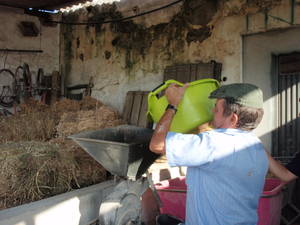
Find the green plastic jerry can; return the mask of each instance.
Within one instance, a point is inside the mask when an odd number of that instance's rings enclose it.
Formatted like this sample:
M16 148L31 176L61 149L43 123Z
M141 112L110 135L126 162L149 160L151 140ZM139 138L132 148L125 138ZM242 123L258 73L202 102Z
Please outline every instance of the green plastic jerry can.
M170 131L184 133L192 133L194 129L198 126L211 120L212 120L213 116L212 109L215 103L215 99L209 99L208 97L210 93L219 87L219 82L214 79L200 79L202 80L197 80L190 83L186 90L183 98L181 102L178 106L178 110L173 119L171 126ZM168 86L172 83L182 86L185 84L179 82L175 80L168 80L157 87L148 94L148 110L147 114L149 119L156 123L158 122L164 113L168 103L167 99L164 95L159 97Z

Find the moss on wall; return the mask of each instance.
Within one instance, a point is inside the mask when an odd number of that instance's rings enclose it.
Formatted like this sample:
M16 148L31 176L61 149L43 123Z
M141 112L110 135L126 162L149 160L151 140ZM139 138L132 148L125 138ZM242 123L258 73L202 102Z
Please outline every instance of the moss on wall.
M184 20L189 23L195 25L199 25L206 26L211 20L217 11L218 1L216 0L187 0L189 1L184 1L184 3L182 9L180 13L182 14Z
M121 19L122 15L117 9L116 4L104 4L99 7L87 7L85 13L86 21L92 24L84 28L86 38L90 40L90 44L96 43L96 57L102 54L104 46L110 40L105 40L104 33L109 32L113 33L113 38L110 43L115 49L117 54L123 57L126 73L132 77L131 71L142 62L145 60L154 41L161 41L159 50L170 57L166 59L171 61L176 53L183 50L185 44L194 41L200 42L209 37L210 31L208 27L195 30L189 26L189 24L204 25L210 21L217 9L215 1L207 0L186 0L180 12L168 23L159 24L147 28L142 25L134 23L132 20L111 23L108 27L101 24L93 24L109 20L114 20ZM74 54L71 48L77 47L81 44L81 40L77 39L76 46L72 46L72 39L73 37L71 28L65 28L66 32L70 32L68 35L64 33L64 46L67 52L64 53L67 67ZM62 18L66 22L77 22L82 16L75 13L69 13ZM90 30L93 26L95 35L93 38ZM198 10L203 10L199 18ZM69 27L67 24L63 26Z
M98 24L100 23L109 20L115 20L120 19L122 18L122 14L118 11L117 12L117 7L115 3L111 4L104 4L100 6L102 7L94 7L90 6L86 8L87 12L87 18L88 16L87 22L92 23L90 24L96 23L98 23L93 25L95 29L96 35L103 31L103 24Z
M65 23L73 23L78 22L79 18L79 14L77 13L70 13L66 14L63 14L62 17L62 21Z
M125 71L128 76L134 76L136 70L138 70L150 54L164 55L165 63L171 64L176 62L186 47L193 42L198 42L199 44L211 36L213 28L213 23L211 23L218 10L231 1L225 0L185 0L179 12L171 19L169 23L162 23L148 27L138 24L131 20L125 21L121 21L108 24L92 24L111 20L115 20L122 19L122 15L115 4L104 4L100 6L92 6L85 8L85 13L80 15L80 19L84 19L92 25L86 26L83 30L85 36L89 41L84 43L92 45L96 48L94 57L102 56L104 60L109 60L112 56L122 58ZM279 4L282 0L262 0L244 1L240 0L238 10L234 10L233 14L229 11L225 16L229 16L235 14L243 14L247 13L246 8L253 7L259 10L267 10ZM66 50L65 57L68 61L72 59L72 41L73 35L69 35L65 40L64 44ZM70 13L64 17L64 21L73 22L78 21L79 15L75 13ZM112 46L115 51L105 52L107 46ZM152 49L154 42L156 50ZM148 68L150 73L153 68ZM160 60L158 56L154 60ZM108 39L107 37L108 32L110 34ZM68 32L72 32L69 28ZM94 29L92 33L90 29ZM79 44L83 43L79 41ZM64 63L70 63L69 61Z
M63 40L64 46L63 45L64 53L63 51L64 63L63 62L64 73L65 75L69 75L71 70L71 65L73 57L74 59L73 42L74 38L73 31L73 27L68 25L62 25L61 28Z
M136 24L131 21L123 21L125 22L111 23L111 30L116 36L111 42L112 46L113 46L120 52L125 52L125 64L124 62L126 73L129 75L134 66L140 61L144 60L152 43L153 40L151 32L147 29L140 25Z
M210 36L211 30L206 25L213 17L217 10L217 1L205 0L186 0L184 3L179 13L175 15L169 23L158 24L147 28L139 24L137 24L132 21L125 21L111 24L111 31L117 35L112 41L112 45L125 51L125 68L130 74L130 70L139 62L143 62L145 59L154 41L161 41L161 46L160 51L169 56L167 59L173 61L176 54L184 50L185 44L194 41L201 42ZM189 25L201 25L205 26L204 28L194 29ZM201 16L199 16L199 10L201 10Z
M271 9L281 4L282 0L250 0L252 1L247 1L246 5L248 6L246 7L255 7L259 9L259 11L266 11Z

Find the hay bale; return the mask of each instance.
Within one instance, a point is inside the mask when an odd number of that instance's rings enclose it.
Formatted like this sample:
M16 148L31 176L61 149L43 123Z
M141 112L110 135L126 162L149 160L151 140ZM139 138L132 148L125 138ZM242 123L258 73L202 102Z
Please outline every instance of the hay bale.
M56 132L56 125L58 120L55 115L51 113L49 109L42 111L31 111L30 113L26 113L22 112L10 117L6 117L5 119L0 120L0 130L3 132L0 132L0 143L4 143L10 141L14 141L18 142L19 141L46 141L54 137Z
M81 110L92 110L103 105L103 103L89 96L86 96L80 101L68 99L65 98L61 100L54 103L51 107L52 111L60 115L66 112L75 112Z
M15 115L10 117L0 118L0 129L5 132L0 132L0 143L4 143L10 141L47 141L53 138L60 137L66 137L71 134L85 130L102 128L114 126L124 123L116 111L109 107L104 105L99 101L90 97L86 97L81 101L77 101L68 99L64 99L55 103L51 107L35 100L29 99L27 103L20 106L20 112Z
M78 101L74 100L72 100L64 98L64 99L61 100L56 102L51 106L51 110L55 113L59 115L60 115L66 112L70 112L79 111L80 109L80 103Z
M118 113L110 107L103 105L95 110L80 111L65 113L62 115L58 125L57 126L57 136L61 138L66 137L72 134L78 133L82 131L99 129L116 126L124 123Z
M119 125L124 123L121 118L115 110L88 96L81 101L76 101L65 99L56 103L50 107L39 102L31 100L21 106L21 111L13 116L0 118L0 164L0 209L12 207L22 204L38 200L69 191L73 189L80 188L101 182L106 180L106 170L90 156L71 140L65 140L66 136L86 130L100 129Z
M26 100L26 103L20 104L19 107L19 114L29 114L35 112L45 112L50 110L50 106L43 103L32 98L30 98Z
M89 96L85 96L80 102L80 109L83 110L90 110L98 108L102 106L103 104L103 103Z
M12 143L0 144L0 209L3 209L38 200L100 182L106 180L106 170L73 143L60 140L50 142L34 142Z

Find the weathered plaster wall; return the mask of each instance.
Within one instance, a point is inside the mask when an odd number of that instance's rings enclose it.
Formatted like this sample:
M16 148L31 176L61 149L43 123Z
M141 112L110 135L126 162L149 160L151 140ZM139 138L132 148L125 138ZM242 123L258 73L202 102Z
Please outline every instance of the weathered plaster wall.
M242 61L242 34L256 32L261 29L260 24L255 24L256 17L263 11L274 8L274 13L282 11L280 7L288 7L284 5L279 6L280 0L251 1L241 0L219 1L203 0L199 1L189 0L160 11L136 19L112 24L71 26L67 25L62 26L61 36L63 45L62 52L63 56L62 71L65 75L67 84L87 83L92 76L95 84L92 95L122 112L126 93L130 90L150 90L162 82L163 71L166 66L178 63L193 63L201 61L206 62L214 60L223 64L222 75L228 78L226 82L230 83L242 81ZM112 4L106 4L101 6L89 7L64 15L64 21L74 22L91 21L103 21L104 18L112 20L142 12L170 3L172 1L150 1L146 3L136 0L126 0ZM267 29L282 25L276 23Z
M244 47L243 80L245 82L256 84L264 90L264 105L265 115L260 126L257 128L256 132L263 140L268 151L272 149L272 132L278 128L278 112L277 114L278 104L277 92L274 88L277 77L276 74L272 73L272 55L276 55L290 53L296 51L300 52L300 29L297 28L293 29L289 29L258 34L244 37Z
M268 152L272 150L272 132L278 128L278 114L277 95L274 85L276 74L272 74L272 55L276 55L289 53L300 50L299 30L300 18L299 10L300 10L299 1L295 1L294 7L291 5L292 1L284 0L279 6L274 8L268 12L268 16L264 13L258 13L248 16L248 35L243 35L243 48L242 52L243 56L243 81L255 84L262 88L264 95L264 105L265 115L259 127L255 131L257 135L261 138Z
M4 67L10 69L15 72L16 68L24 63L27 63L34 76L37 72L38 68L43 68L45 73L48 74L55 70L59 70L59 26L51 27L47 27L42 25L37 17L24 14L23 10L15 9L7 7L0 7L0 44L0 48L5 49L39 50L43 50L43 53L28 53L30 52L23 53L0 51L0 69ZM35 23L37 27L42 33L36 37L24 37L17 26L20 21L30 21Z
M188 23L199 23L196 18L192 18L188 21L189 16L182 12L181 4L139 18L134 21L125 21L121 23L111 24L106 24L101 26L64 26L62 32L62 36L65 41L64 47L68 51L62 50L65 54L65 61L63 70L67 77L67 84L73 84L84 82L88 82L89 78L93 75L95 86L93 90L93 95L106 103L111 105L121 111L123 107L126 92L130 90L150 90L159 84L162 80L163 69L168 65L176 63L187 63L193 60L189 55L194 55L189 51L192 40L188 43L186 40L188 30L195 32L190 34L189 40L198 38L203 39L209 35L209 28L203 28L203 32L198 30L202 25L188 25ZM108 15L107 19L119 18L120 15L117 3L115 9L111 4L101 8L98 14L98 21L101 14ZM170 2L171 1L154 1L153 6L146 5L137 1L129 1L131 8L137 5L142 5L139 10L142 12L146 10L152 9ZM203 24L208 23L212 19L216 6L215 6L202 17ZM75 20L77 21L85 17L89 17L89 9L83 11ZM185 7L203 8L205 5L186 5ZM65 17L65 21L70 20L74 22L74 14ZM91 16L90 21L97 19ZM128 12L129 6L124 12Z

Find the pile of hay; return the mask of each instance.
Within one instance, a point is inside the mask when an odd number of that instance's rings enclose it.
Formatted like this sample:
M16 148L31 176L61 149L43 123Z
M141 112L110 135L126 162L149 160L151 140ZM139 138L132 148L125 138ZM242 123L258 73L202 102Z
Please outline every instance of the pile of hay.
M65 137L86 130L98 129L120 125L124 123L121 118L115 110L90 97L86 97L81 101L77 101L66 99L60 101L51 106L44 105L35 101L32 101L20 107L20 112L13 116L0 118L0 128L2 132L0 134L0 209L3 209L38 200L79 188L102 182L108 179L106 170L90 156L72 141Z
M54 137L55 132L55 128L58 121L55 114L51 112L51 108L49 106L38 103L33 101L25 105L21 105L21 111L15 115L10 117L0 117L0 130L2 131L0 134L0 143L5 143L9 141L19 142L20 141L30 141L34 140L39 141L45 141L49 140Z
M0 130L4 132L0 132L0 143L5 143L9 141L48 141L57 137L64 138L71 134L77 133L86 130L99 129L119 125L124 123L119 114L113 109L90 97L86 97L81 101L77 101L68 99L64 99L55 103L54 105L50 106L41 103L33 100L20 106L20 112L13 116L9 117L0 117Z
M0 145L1 154L0 161L0 209L3 209L38 200L75 189L81 188L86 186L104 181L106 178L106 171L96 162L89 156L71 142L68 148L62 149L60 143L40 142L22 142L16 143L10 142L5 144Z
M123 123L121 119L119 118L118 114L109 107L103 105L95 110L90 110L73 112L63 113L59 122L57 126L57 137L65 137L71 134L77 133L81 131L88 130L92 130L104 128L111 127L119 125Z

